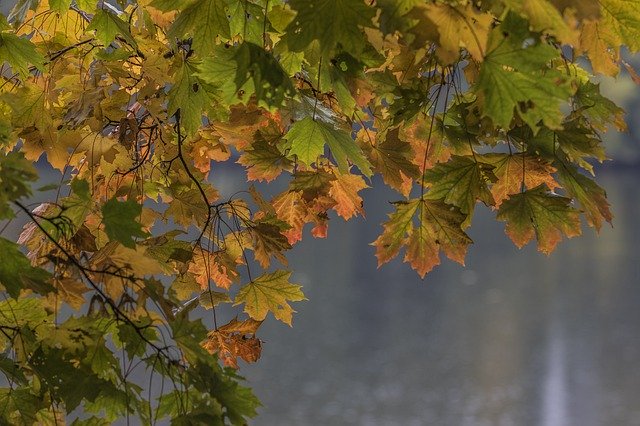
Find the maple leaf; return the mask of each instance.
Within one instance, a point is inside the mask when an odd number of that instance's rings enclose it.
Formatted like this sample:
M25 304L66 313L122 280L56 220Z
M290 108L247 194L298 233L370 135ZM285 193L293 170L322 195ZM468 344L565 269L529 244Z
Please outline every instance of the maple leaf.
M292 244L302 239L302 229L307 221L306 219L309 213L302 197L302 191L285 191L272 200L272 204L279 219L285 221L291 228L283 233L287 238L289 243Z
M201 130L198 133L195 139L191 144L191 156L194 161L194 166L206 176L207 176L211 168L211 161L225 161L229 159L231 154L228 148L219 141L212 137L209 133Z
M26 39L7 32L0 32L0 63L6 62L12 66L15 71L25 78L30 74L29 65L32 65L41 71L44 70L44 58L36 49L33 43Z
M203 343L203 347L211 353L217 353L219 357L223 360L224 364L233 368L238 369L238 364L237 359L238 357L249 363L255 362L260 358L261 352L261 342L255 335L262 322L250 318L246 320L240 321L235 318L228 323L207 334L207 340Z
M420 177L420 172L433 167L435 164L448 161L451 156L451 149L444 144L444 133L440 134L436 134L436 129L433 129L429 118L417 118L411 125L404 129L404 134L412 149L415 154L412 158L413 164L419 168L418 175ZM464 140L467 145L469 140Z
M387 132L383 140L374 144L362 143L375 170L382 174L384 182L393 188L401 192L406 196L405 189L407 179L412 180L416 178L420 175L419 169L411 160L415 158L415 154L410 144L399 137L399 128L395 128ZM370 131L364 128L361 132L367 133ZM366 136L362 139L366 140Z
M290 154L297 156L299 160L309 166L317 161L320 156L324 154L325 142L329 147L341 172L347 173L349 168L349 161L358 167L365 176L372 176L370 164L349 134L343 131L336 129L330 124L315 120L311 117L307 117L294 123L284 137L291 145Z
M49 272L43 269L31 266L31 262L20 250L18 245L6 239L0 237L0 251L5 259L0 264L0 283L12 298L18 298L20 294L21 288L32 289L40 293L53 290L48 281L51 276Z
M285 170L290 170L292 165L291 161L285 157L278 147L278 143L281 139L280 133L270 134L265 131L257 131L252 145L246 148L240 157L237 162L247 167L247 179L251 181L253 180L269 182L276 178Z
M333 207L340 216L347 220L354 216L359 214L364 216L363 201L358 192L369 187L361 176L350 174L337 174L335 180L330 181L329 195L336 201L336 205Z
M615 39L609 41L612 46L621 45L627 45L632 52L636 52L640 51L640 5L638 2L626 0L600 0L601 10L601 17L602 26L608 29L614 35Z
M396 257L403 246L407 247L404 258L422 277L440 262L439 254L441 249L451 259L463 265L468 245L472 242L462 229L462 225L466 217L460 210L439 200L412 199L408 201L394 203L397 210L389 215L389 220L383 224L383 232L372 244L376 249L378 267Z
M446 203L459 207L461 212L469 216L464 225L468 225L475 206L476 200L480 200L487 206L496 204L488 187L488 183L498 181L493 172L493 165L480 161L473 157L453 156L447 163L439 163L433 168L425 171L425 181L430 190L425 196L429 199L441 199Z
M213 50L219 38L226 39L230 38L230 29L226 11L227 5L227 0L197 0L189 3L178 15L168 31L168 36L172 39L180 38L184 39L186 35L192 35L192 48L200 55L205 55ZM162 10L169 9L160 6L159 2L152 3Z
M581 27L580 42L580 50L587 53L595 73L596 72L611 76L617 75L619 71L617 63L620 58L619 48L615 37L608 26L604 25L599 21L593 21L589 20L584 22ZM614 48L610 47L609 40L614 44Z
M600 93L599 85L588 81L584 81L579 85L574 97L577 109L585 114L596 129L602 132L606 131L608 124L613 124L618 131L625 131L627 127L624 121L624 110Z
M508 129L516 109L525 122L536 132L541 120L548 128L559 129L562 122L561 103L567 101L573 92L568 78L560 73L549 68L550 61L559 58L557 50L542 42L526 45L525 40L528 34L523 35L521 28L527 24L512 15L508 15L501 25L491 32L488 53L481 67L476 89L482 97L484 114L490 117L496 125Z
M221 86L227 100L231 105L238 96L238 92L243 92L242 98L248 99L251 94L255 94L255 98L258 104L270 107L279 107L284 102L285 98L293 96L295 91L290 79L278 61L268 52L261 47L249 42L245 42L236 46L217 49L214 55L205 58L199 68L198 76L204 81Z
M253 223L249 228L253 241L252 246L254 250L256 259L264 269L270 265L270 258L273 256L286 266L287 262L282 252L291 248L288 239L283 233L283 228L288 227L287 225L272 219L263 219Z
M9 219L14 217L15 215L9 203L23 197L31 195L31 186L27 183L38 179L38 175L31 162L27 161L22 153L14 151L0 157L0 219Z
M242 287L237 294L234 302L234 306L244 303L244 311L254 320L261 321L265 318L268 312L272 312L275 318L291 326L292 324L292 316L294 312L288 302L306 300L301 290L301 286L289 283L291 272L279 270L272 273L268 273L261 276Z
M559 186L552 174L557 170L548 162L529 154L516 153L514 154L486 154L481 157L483 161L485 161L495 167L492 171L498 180L491 185L491 192L495 201L495 207L498 208L503 201L507 199L509 195L520 192L524 183L525 188L532 189L544 183L551 192Z
M244 244L238 247L230 244L228 249L222 249L214 251L209 251L199 247L194 254L193 260L189 265L188 269L194 276L201 290L209 290L209 281L212 280L216 286L228 290L240 277L236 267L243 262L242 257L242 248ZM235 246L239 250L232 250ZM235 238L231 234L230 239Z
M355 54L360 53L366 46L366 40L361 28L372 26L372 19L375 13L374 9L365 5L363 1L357 0L317 0L310 2L306 0L290 0L289 5L298 13L285 30L284 40L291 51L301 51L308 47L314 40L318 41L323 54L329 54L339 43L345 51Z
M236 105L231 107L228 121L224 122L213 122L211 125L216 133L221 137L224 143L234 146L237 150L243 150L254 141L255 132L269 124L269 118L263 111L252 104L246 106Z
M69 278L55 279L53 285L56 290L57 296L67 303L75 310L79 310L86 302L84 294L90 290L83 282L77 279L68 277Z
M185 226L189 226L193 223L203 226L207 215L209 208L206 204L198 188L186 188L176 185L176 187L171 189L171 200L167 209L164 213L164 217L171 217L179 224ZM212 202L218 198L218 193L213 187L206 185L204 189L209 201Z
M106 9L99 9L93 17L86 31L96 30L96 37L106 48L115 40L118 35L122 36L130 46L137 47L137 43L130 33L128 24L121 19L114 13Z
M559 179L567 193L579 202L586 216L588 224L599 231L604 221L611 223L613 219L613 215L610 210L610 206L606 198L606 192L590 178L578 172L574 166L561 162L558 172Z
M168 96L169 105L167 109L168 115L174 115L179 109L180 113L180 121L189 135L193 133L202 126L202 117L205 106L212 101L211 95L207 93L206 87L195 74L196 70L195 65L188 61L183 61L175 73L174 78L175 82L169 91Z
M547 0L507 0L506 3L517 12L528 19L531 29L538 32L546 32L553 35L563 44L575 45L578 37L578 31L569 24L562 15L560 10L551 2Z
M446 4L427 4L426 9L426 15L437 27L439 35L440 48L438 52L440 58L447 64L454 62L458 58L460 48L465 48L476 61L482 61L485 54L489 31L493 22L493 16L489 13L478 12L470 3L465 6L453 6Z
M507 222L506 233L516 245L520 248L529 242L535 236L538 242L538 250L546 254L550 254L562 238L563 234L570 238L581 234L579 211L571 206L571 199L553 194L547 191L543 185L534 188L521 193L512 195L502 203L496 219Z
M145 237L149 234L142 230L142 225L135 219L139 218L142 211L142 206L133 200L119 201L114 197L105 203L102 208L102 216L106 234L112 240L118 241L126 247L133 248L135 247L134 237Z

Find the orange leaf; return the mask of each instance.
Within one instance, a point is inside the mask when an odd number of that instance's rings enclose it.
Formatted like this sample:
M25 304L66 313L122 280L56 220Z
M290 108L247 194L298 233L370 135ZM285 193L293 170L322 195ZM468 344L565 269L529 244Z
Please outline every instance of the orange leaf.
M510 194L515 194L520 193L524 177L524 184L526 188L531 189L543 184L547 186L550 191L560 187L552 175L556 170L550 163L538 157L517 153L512 155L506 154L488 154L482 156L482 160L494 166L493 173L499 179L491 186L491 192L496 203L495 207L498 208L503 201L507 199Z
M365 215L364 211L362 207L363 201L358 192L363 189L368 188L368 186L360 175L347 174L338 174L334 180L330 182L331 187L328 194L338 203L333 207L340 216L347 220L353 216L358 214Z

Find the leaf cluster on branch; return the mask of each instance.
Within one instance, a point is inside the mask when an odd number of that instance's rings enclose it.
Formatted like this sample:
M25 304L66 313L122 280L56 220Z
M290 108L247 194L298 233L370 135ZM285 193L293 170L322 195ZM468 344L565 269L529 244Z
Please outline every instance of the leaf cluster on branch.
M640 51L640 2L633 0L187 0L20 0L7 18L0 18L0 220L28 219L17 242L0 237L0 349L0 369L7 383L0 391L0 423L104 425L121 418L148 425L169 417L173 424L244 424L260 404L236 373L240 360L253 363L261 356L260 325L270 315L291 326L295 302L306 300L300 286L291 282L285 253L305 236L326 237L330 221L366 215L361 192L380 180L399 193L374 245L379 266L400 255L422 277L440 263L442 255L462 264L472 240L467 234L478 202L491 207L518 248L536 239L540 251L549 254L563 238L581 234L581 221L598 230L613 218L604 191L594 180L593 162L606 160L601 134L610 127L625 131L624 112L601 93L593 74L616 75L622 66L637 79L634 69L620 58L623 45L633 53ZM222 197L208 178L229 169L232 162L246 169L247 187L229 198ZM60 171L61 182L43 188L50 201L35 206L27 203L38 175L35 163ZM286 189L270 199L250 182L285 181ZM227 305L233 317L221 318L219 305Z

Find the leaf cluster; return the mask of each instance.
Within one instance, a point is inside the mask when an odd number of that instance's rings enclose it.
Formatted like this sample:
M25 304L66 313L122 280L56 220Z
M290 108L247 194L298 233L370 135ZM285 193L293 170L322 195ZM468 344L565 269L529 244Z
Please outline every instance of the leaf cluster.
M84 0L20 0L8 18L0 19L0 220L27 219L18 241L0 238L0 287L6 296L0 304L0 368L9 385L0 390L0 422L12 424L107 424L123 416L148 425L169 418L173 424L245 424L259 404L235 370L244 362L256 362L261 354L260 325L270 316L291 326L296 303L306 299L287 267L286 252L309 232L323 239L336 215L345 220L365 215L362 192L379 180L399 193L380 235L373 243L379 266L400 255L422 277L441 262L441 254L462 264L472 241L467 234L478 202L492 209L518 248L535 239L540 251L549 254L563 238L581 234L583 221L597 230L613 219L605 191L595 182L593 163L607 160L600 135L610 127L625 130L624 112L600 93L594 74L617 75L621 67L634 72L619 56L624 45L633 53L640 50L640 4L625 0L573 1L540 0L444 1L408 0L149 0L108 2ZM209 178L231 167L243 167L250 185L230 197L222 197ZM60 171L61 184L42 189L49 201L33 207L26 201L38 176L34 163ZM283 190L269 199L253 183L281 181ZM145 371L148 383L135 382L135 371Z

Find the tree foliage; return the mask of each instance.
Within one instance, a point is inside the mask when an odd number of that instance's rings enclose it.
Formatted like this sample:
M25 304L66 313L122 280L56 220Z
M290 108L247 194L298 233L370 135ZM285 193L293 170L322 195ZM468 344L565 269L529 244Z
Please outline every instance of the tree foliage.
M0 238L0 282L4 297L0 304L0 368L7 382L0 392L0 422L11 424L107 424L123 416L148 425L169 417L173 424L244 424L260 405L236 372L240 360L253 363L261 356L260 326L270 315L291 326L295 303L306 299L287 269L286 252L309 232L318 239L328 235L330 218L365 216L361 192L380 180L399 193L380 235L373 243L380 266L401 254L421 277L441 262L441 254L462 264L472 241L467 234L478 201L492 208L518 248L536 238L539 250L549 254L562 238L581 234L581 220L597 229L613 218L603 189L594 181L592 162L606 160L600 134L610 127L625 130L622 110L602 95L591 74L616 75L622 65L621 48L640 51L640 2L625 0L489 0L477 1L375 0L118 0L117 4L87 0L20 0L7 20L0 16L0 220L29 219L17 241ZM286 189L270 199L252 185L230 198L222 198L208 178L232 161L245 168L248 182L284 181ZM63 177L58 186L41 188L50 200L37 206L26 204L38 175L34 162L57 169ZM216 307L235 309L234 317L222 318ZM142 373L150 382L135 380Z

